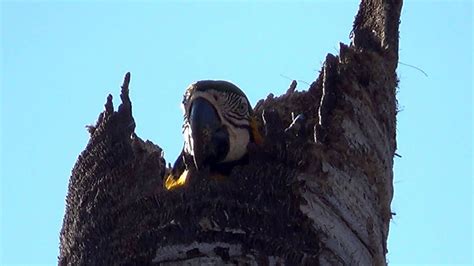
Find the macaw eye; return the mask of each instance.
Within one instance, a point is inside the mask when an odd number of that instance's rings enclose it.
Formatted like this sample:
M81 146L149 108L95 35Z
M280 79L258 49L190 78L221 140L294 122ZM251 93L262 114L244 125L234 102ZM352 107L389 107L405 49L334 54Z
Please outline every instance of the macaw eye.
M237 109L238 113L243 114L245 114L247 110L247 103L245 101L241 101L239 105L238 104Z

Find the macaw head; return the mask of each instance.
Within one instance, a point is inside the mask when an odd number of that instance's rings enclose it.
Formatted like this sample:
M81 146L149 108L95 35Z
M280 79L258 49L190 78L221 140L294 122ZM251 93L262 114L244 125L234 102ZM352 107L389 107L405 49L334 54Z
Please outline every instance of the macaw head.
M183 133L185 144L185 152L192 156L197 170L206 165L235 161L243 157L247 150L247 146L251 138L251 121L252 110L249 101L244 93L236 86L230 82L224 81L204 80L191 84L187 89L183 101L184 116Z

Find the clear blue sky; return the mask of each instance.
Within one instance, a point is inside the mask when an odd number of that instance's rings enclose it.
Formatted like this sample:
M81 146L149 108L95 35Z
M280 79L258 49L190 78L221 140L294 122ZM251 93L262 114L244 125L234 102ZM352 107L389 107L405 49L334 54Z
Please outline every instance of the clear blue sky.
M139 4L102 2L24 1L8 2L1 3L1 163L0 264L56 264L61 227L70 172L79 154L85 147L89 137L84 126L95 122L109 92L114 95L116 107L119 102L119 88L125 71L132 71L131 96L138 135L159 144L165 151L167 160L174 160L182 144L180 103L185 87L193 81L203 79L224 79L233 81L246 91L253 105L269 93L282 94L289 86L289 78L309 82L314 81L327 52L337 53L338 42L349 42L348 36L358 5L357 1L323 1L264 3L227 2L223 4L208 2L185 4L143 2ZM411 67L399 65L398 72L400 80L398 98L402 111L398 116L398 153L404 157L395 159L395 196L392 207L397 214L391 223L388 260L393 264L472 264L473 185L472 180L473 109L472 105L473 45L472 1L406 1L402 17L400 47L400 62L420 67L428 76ZM307 89L307 85L300 81L298 89Z

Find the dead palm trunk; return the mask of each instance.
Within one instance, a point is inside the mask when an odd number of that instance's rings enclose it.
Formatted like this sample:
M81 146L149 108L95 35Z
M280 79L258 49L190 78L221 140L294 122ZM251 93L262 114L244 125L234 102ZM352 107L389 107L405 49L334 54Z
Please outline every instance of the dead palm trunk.
M126 75L121 94L122 104L114 112L110 95L95 127L90 127L91 139L74 167L70 181L63 227L61 231L59 264L85 265L134 264L240 264L381 265L385 264L386 246L391 214L390 205L393 193L393 157L395 152L396 104L395 91L397 84L396 70L398 59L398 29L402 0L363 0L355 20L352 34L354 39L349 47L341 43L339 56L328 55L320 75L306 92L295 91L295 81L284 95L275 98L271 96L256 105L256 112L262 119L262 130L265 134L265 144L261 147L250 147L250 164L236 167L226 180L209 180L203 173L195 173L186 188L169 191L163 190L162 179L166 167L160 148L150 142L144 142L133 133L135 127L128 91L130 76ZM305 118L289 129L285 129L291 122L291 113L303 114Z

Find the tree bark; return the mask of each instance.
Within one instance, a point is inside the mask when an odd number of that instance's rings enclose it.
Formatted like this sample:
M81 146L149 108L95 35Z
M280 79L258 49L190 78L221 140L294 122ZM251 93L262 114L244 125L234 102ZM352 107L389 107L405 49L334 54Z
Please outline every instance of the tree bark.
M396 69L398 61L398 29L402 0L362 0L352 31L353 42L348 46L340 43L340 54L336 56L328 54L320 75L307 91L295 91L295 81L285 94L278 97L270 96L256 104L255 113L260 119L265 138L263 146L249 146L250 163L235 167L227 178L220 180L209 179L205 173L191 170L191 177L185 187L170 191L164 190L162 181L166 168L161 149L149 141L144 141L134 134L135 125L128 92L130 73L125 76L121 94L122 103L115 112L110 94L96 125L89 127L91 138L86 148L79 157L73 169L66 201L66 211L60 236L59 265L155 264L170 265L228 264L275 265L386 265L387 239L391 214L390 205L393 193L393 158L396 148ZM291 113L303 115L292 120Z

